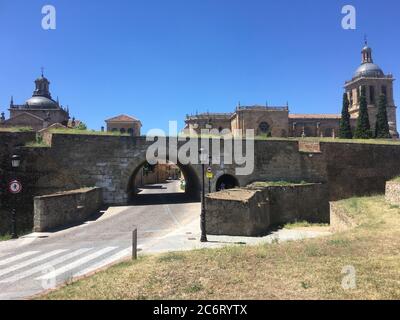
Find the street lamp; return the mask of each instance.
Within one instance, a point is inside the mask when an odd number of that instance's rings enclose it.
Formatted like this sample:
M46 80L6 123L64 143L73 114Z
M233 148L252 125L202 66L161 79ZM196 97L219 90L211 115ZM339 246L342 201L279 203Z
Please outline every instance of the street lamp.
M20 164L20 162L21 160L19 155L13 155L11 159L12 167L14 168L18 168Z
M199 151L199 156L201 164L202 172L202 182L201 203L201 237L200 241L203 242L207 242L206 229L206 223L205 196L205 163L208 159L208 156L204 148L200 148Z
M11 238L13 239L17 239L18 237L17 233L17 229L16 212L15 203L14 201L14 206L11 210L11 219L12 225ZM19 155L13 155L11 158L11 162L12 168L16 171L17 169L20 165L21 159Z

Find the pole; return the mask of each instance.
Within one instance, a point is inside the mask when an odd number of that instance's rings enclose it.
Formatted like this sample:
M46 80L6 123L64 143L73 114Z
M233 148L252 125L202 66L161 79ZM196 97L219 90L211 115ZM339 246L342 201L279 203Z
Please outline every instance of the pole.
M137 258L137 228L133 230L132 235L132 260L136 260Z
M210 195L211 191L211 180L212 179L208 178L208 192ZM209 160L209 167L211 167L212 161L212 157L210 153Z
M203 162L202 165L202 190L201 209L201 237L200 241L203 242L207 242L206 230L205 207L205 166Z
M16 213L16 209L14 208L13 208L11 210L11 220L12 224L11 229L12 229L11 234L12 239L16 239L18 238L17 231Z

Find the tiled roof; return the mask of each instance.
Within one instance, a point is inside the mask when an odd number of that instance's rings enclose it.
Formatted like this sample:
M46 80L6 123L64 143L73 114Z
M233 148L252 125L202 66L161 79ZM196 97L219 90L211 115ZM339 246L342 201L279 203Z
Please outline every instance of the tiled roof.
M126 115L122 114L124 115L121 115L105 120L107 122L140 122L139 120L133 117Z
M339 114L289 114L289 119L341 119L341 115Z

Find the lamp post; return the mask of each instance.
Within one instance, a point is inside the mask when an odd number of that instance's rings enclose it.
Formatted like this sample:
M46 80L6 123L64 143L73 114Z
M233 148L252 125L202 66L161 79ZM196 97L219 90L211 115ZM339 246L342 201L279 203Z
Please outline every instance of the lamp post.
M18 238L17 231L17 227L16 214L15 201L12 209L11 210L11 218L12 226L11 235L12 239L16 239ZM11 164L14 172L12 172L16 175L17 168L20 166L20 160L21 160L19 155L13 155L11 159Z
M211 193L211 178L209 178L208 181L208 193ZM211 167L212 163L212 156L210 153L209 158L209 167Z
M199 152L199 156L201 164L202 172L202 182L201 203L201 237L200 241L203 242L207 242L206 228L206 224L205 197L205 161L206 163L208 157L206 153L204 148L200 148Z

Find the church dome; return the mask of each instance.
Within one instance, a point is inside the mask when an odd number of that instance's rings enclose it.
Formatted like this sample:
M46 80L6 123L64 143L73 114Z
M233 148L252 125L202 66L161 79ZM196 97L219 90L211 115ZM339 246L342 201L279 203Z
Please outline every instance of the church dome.
M371 77L375 78L384 77L384 74L382 70L378 65L374 64L374 62L372 56L372 50L368 45L367 41L365 41L365 45L362 49L361 54L362 52L362 62L361 64L356 71L354 75L355 78L362 77Z
M377 65L373 63L367 62L368 63L364 63L361 65L359 67L356 71L354 75L354 77L362 77L360 76L367 77L382 77L385 75L384 74L381 68Z
M34 96L32 97L26 101L26 103L29 107L37 109L58 109L59 107L57 103L53 100L46 97L40 96Z

